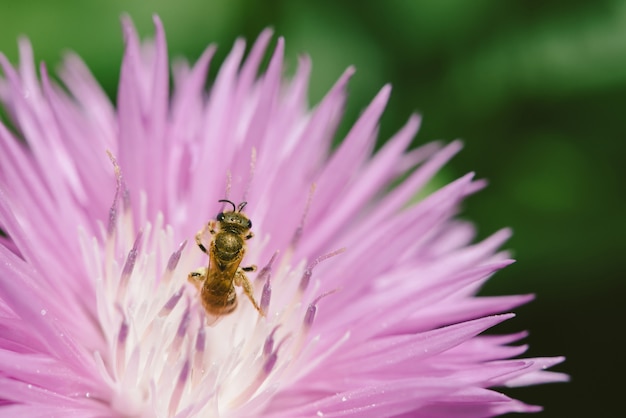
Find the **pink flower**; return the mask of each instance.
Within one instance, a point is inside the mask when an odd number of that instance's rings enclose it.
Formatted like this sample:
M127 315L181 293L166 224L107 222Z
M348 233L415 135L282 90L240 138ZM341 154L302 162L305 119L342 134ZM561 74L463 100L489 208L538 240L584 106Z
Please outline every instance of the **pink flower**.
M129 20L123 20L126 44L116 108L112 105L77 56L69 55L60 73L63 88L51 80L44 65L38 78L29 42L20 41L21 64L15 69L0 55L3 76L0 94L11 124L0 124L0 312L0 413L4 416L157 417L226 416L251 417L349 416L476 417L537 410L489 388L566 381L564 374L544 371L563 358L509 359L524 353L526 346L509 346L526 335L480 336L482 332L514 315L502 313L530 300L532 296L476 297L476 292L494 272L512 262L498 249L510 234L504 229L484 241L472 244L473 226L454 218L462 199L485 185L468 174L412 205L412 199L460 148L460 143L431 144L406 152L420 120L415 116L373 156L378 121L391 90L385 85L334 152L328 151L345 99L345 87L353 71L349 68L313 111L305 102L311 62L303 56L292 79L283 79L283 42L280 38L265 74L256 75L271 34L263 31L244 61L244 41L237 41L208 93L203 87L214 47L209 47L194 66L175 64L171 96L164 31L157 17L155 40L141 44ZM242 265L258 264L258 273L248 273L266 317L261 317L242 293L236 310L212 325L186 275L209 261L194 243L194 234L224 208L219 199L249 202L244 210L254 225ZM389 185L408 172L408 178L394 189Z

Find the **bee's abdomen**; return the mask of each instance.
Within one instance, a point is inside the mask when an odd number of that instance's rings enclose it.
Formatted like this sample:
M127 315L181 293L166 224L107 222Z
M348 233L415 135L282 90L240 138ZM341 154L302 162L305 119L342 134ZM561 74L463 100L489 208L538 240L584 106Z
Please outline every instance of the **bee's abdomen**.
M203 306L208 313L218 316L228 314L234 311L237 306L237 298L234 288L225 293L217 292L212 292L204 288L201 295Z

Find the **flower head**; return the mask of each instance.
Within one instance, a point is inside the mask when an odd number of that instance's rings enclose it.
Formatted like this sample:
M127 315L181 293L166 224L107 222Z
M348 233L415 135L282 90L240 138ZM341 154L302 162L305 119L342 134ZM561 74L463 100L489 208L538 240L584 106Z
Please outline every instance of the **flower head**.
M283 39L279 39L266 71L258 76L258 68L272 34L263 31L244 61L245 42L237 41L208 92L203 86L214 48L210 46L194 65L175 64L171 94L165 38L160 21L155 17L156 37L142 44L128 19L123 22L126 46L115 108L77 57L68 56L60 73L62 86L51 81L43 64L38 78L29 42L20 41L20 64L16 69L1 55L3 74L0 95L9 120L0 127L0 411L11 416L241 416L485 416L538 410L489 388L566 380L563 374L544 371L563 358L509 359L524 353L526 346L508 346L525 335L489 336L478 335L513 315L500 314L528 301L532 296L476 297L476 292L494 272L512 262L498 249L510 234L506 229L474 244L472 225L455 219L461 200L485 186L470 173L412 205L411 200L460 148L460 143L430 144L406 152L420 122L416 115L372 156L379 119L391 90L385 85L334 152L328 151L345 99L345 86L354 70L348 69L314 110L305 101L311 62L303 56L292 79L283 79ZM215 238L210 226L194 242L194 234L225 208L219 199L248 202L243 212L253 223L241 267L257 264L257 273L246 272L263 317L242 291L240 277L233 281L239 302L233 313L213 318L207 314L190 273L203 266L215 273L204 252ZM390 186L402 176L408 178L394 188Z

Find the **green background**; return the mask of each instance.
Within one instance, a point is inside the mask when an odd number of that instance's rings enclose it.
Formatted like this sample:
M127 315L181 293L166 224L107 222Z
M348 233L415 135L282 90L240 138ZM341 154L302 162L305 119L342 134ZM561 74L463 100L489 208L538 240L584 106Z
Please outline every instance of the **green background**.
M436 139L464 138L466 146L439 177L442 184L471 170L490 181L489 188L468 200L462 216L475 221L482 237L504 226L512 226L516 235L508 242L519 262L496 275L484 291L488 294L537 293L537 300L517 310L518 316L497 331L530 330L530 355L567 355L568 361L555 369L572 374L572 383L508 390L509 394L546 407L542 417L618 416L623 410L623 311L618 307L625 293L622 257L626 232L624 181L624 143L626 100L626 2L617 0L575 1L508 0L280 1L206 0L162 1L35 1L23 2L0 1L0 49L15 63L17 35L26 34L34 45L36 57L54 68L67 48L78 52L114 98L123 46L118 16L127 11L144 37L153 34L151 15L158 12L164 23L172 56L185 56L194 61L209 42L220 44L216 61L221 62L237 35L252 40L268 25L286 39L288 62L292 72L298 55L307 52L312 58L311 104L318 100L348 65L356 65L342 134L383 84L391 82L395 88L381 127L381 142L399 128L414 110L425 117L415 145Z

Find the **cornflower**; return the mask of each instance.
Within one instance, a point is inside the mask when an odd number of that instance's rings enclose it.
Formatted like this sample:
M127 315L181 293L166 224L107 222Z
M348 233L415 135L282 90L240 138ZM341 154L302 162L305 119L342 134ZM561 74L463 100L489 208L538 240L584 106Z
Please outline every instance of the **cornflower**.
M29 42L20 39L20 63L16 69L1 55L3 73L0 95L8 118L0 128L0 412L4 416L112 417L343 417L348 416L479 417L540 410L504 395L491 388L563 381L568 376L544 370L563 358L510 359L526 351L526 345L509 346L527 334L480 335L513 315L506 312L530 300L533 296L476 297L478 290L493 273L511 263L506 252L498 250L511 233L505 229L475 244L473 225L455 218L463 199L486 185L469 173L415 203L410 202L462 145L433 143L406 151L421 122L415 114L378 152L373 153L379 120L391 91L384 85L334 152L329 151L346 97L345 87L354 70L349 68L313 110L306 100L311 61L303 56L293 77L283 78L283 40L279 38L266 71L259 75L259 67L272 33L263 31L244 61L245 43L238 39L208 91L203 87L215 48L210 46L192 67L181 61L173 67L171 93L164 31L157 17L155 38L142 44L128 18L122 21L126 45L115 107L77 56L67 55L56 84L43 64L38 77ZM208 264L208 257L196 247L193 236L223 208L220 199L248 202L245 213L254 226L242 265L258 264L259 272L249 274L263 317L241 293L236 311L213 322L204 310L197 289L188 282L188 273Z

